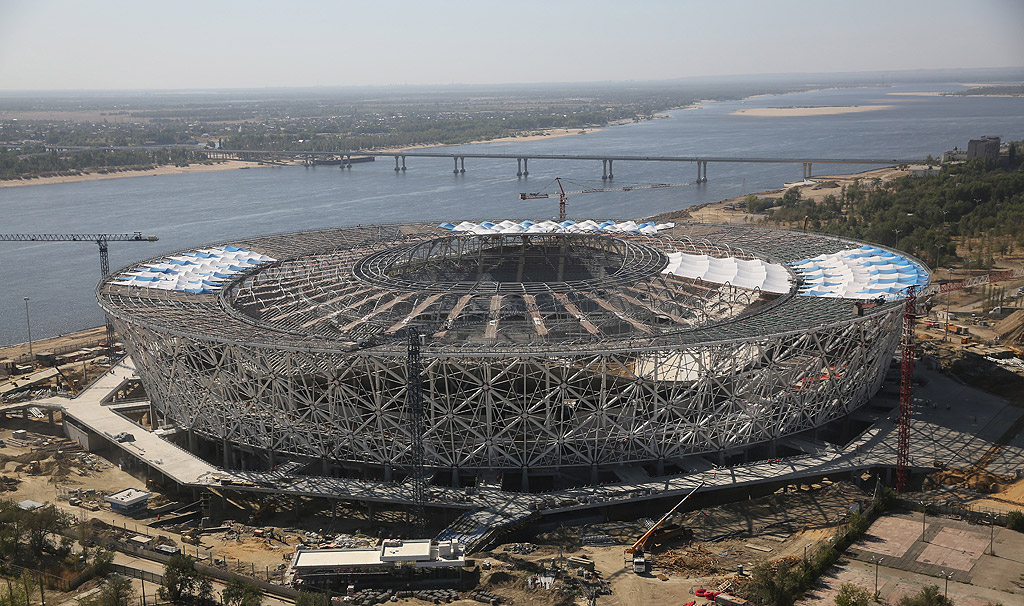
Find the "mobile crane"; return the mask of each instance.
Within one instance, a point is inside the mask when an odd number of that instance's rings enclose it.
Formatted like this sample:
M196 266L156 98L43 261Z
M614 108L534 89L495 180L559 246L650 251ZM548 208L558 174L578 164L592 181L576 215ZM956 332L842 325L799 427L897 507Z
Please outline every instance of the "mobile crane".
M673 513L675 513L691 496L705 485L707 481L701 481L701 483L695 487L678 503L670 510L632 545L624 550L625 556L632 556L633 571L637 574L645 573L647 564L645 550L648 542L651 538Z

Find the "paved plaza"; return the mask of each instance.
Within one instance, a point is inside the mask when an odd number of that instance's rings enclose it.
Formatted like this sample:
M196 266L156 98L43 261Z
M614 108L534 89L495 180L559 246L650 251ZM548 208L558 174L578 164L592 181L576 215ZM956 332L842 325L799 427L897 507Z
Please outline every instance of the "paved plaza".
M948 583L948 594L958 606L985 606L996 602L1006 606L1024 606L1024 534L1001 528L972 524L962 520L928 516L923 525L921 513L901 512L882 516L873 523L864 539L853 545L842 560L824 575L818 585L797 604L803 605L834 604L834 597L842 584L849 582L874 592L877 573L877 589L884 603L895 604L901 597L917 593L924 586L935 585L945 592ZM994 554L989 553L990 538Z

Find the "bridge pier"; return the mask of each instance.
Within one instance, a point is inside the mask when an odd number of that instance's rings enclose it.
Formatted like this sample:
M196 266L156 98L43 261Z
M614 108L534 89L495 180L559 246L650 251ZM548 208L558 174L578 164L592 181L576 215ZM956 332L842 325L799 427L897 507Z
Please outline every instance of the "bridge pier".
M402 164L401 169L403 172L406 171L406 156L404 155L401 156L402 160Z
M809 180L812 175L812 162L804 162L803 165L803 180Z
M395 172L399 172L400 171L399 162L399 156L397 155L393 158L395 158L395 166L394 170Z
M522 167L522 158L517 158L517 171L516 176L519 177L523 176Z
M607 161L606 159L602 159L602 180L607 180L608 177L607 172Z
M529 175L528 166L528 158L523 158L523 176L527 176Z
M465 173L464 162L464 157L459 157L457 156L453 158L454 160L454 167L453 174ZM460 160L461 162L461 169L460 166Z
M454 168L453 173L458 175L459 171L459 157L455 156L454 158L453 156L454 164Z
M607 180L612 180L613 178L613 160L609 159L607 160L608 168Z

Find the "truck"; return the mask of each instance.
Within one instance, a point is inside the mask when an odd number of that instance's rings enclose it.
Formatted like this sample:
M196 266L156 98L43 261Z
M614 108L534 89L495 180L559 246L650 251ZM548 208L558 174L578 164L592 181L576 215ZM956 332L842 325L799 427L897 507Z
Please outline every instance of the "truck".
M702 481L695 487L632 545L624 550L624 555L631 556L633 569L636 574L646 573L647 565L645 554L648 542L659 530L665 523L668 518L677 510L696 492L706 484L706 481Z
M637 574L642 574L646 572L646 560L644 552L639 552L633 555L633 572Z

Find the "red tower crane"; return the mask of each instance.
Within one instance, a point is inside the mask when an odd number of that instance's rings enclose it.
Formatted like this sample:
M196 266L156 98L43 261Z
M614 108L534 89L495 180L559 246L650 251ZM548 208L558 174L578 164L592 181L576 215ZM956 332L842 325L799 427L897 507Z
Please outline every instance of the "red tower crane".
M574 191L565 191L560 177L555 178L559 189L559 193L520 193L520 200L545 199L551 198L557 195L559 199L559 221L564 221L566 218L566 205L567 199L570 194L580 194L610 192L614 192L618 191L625 192L636 190L653 189L692 185L696 185L698 182L678 183L670 184L666 183L630 186L611 188L591 188Z
M913 378L915 354L915 326L917 314L917 299L939 293L947 293L995 282L1024 277L1024 267L1002 271L929 285L918 293L913 285L907 289L904 309L902 345L901 383L898 422L897 466L896 489L898 493L904 492L908 486L909 450L909 435L913 397Z

